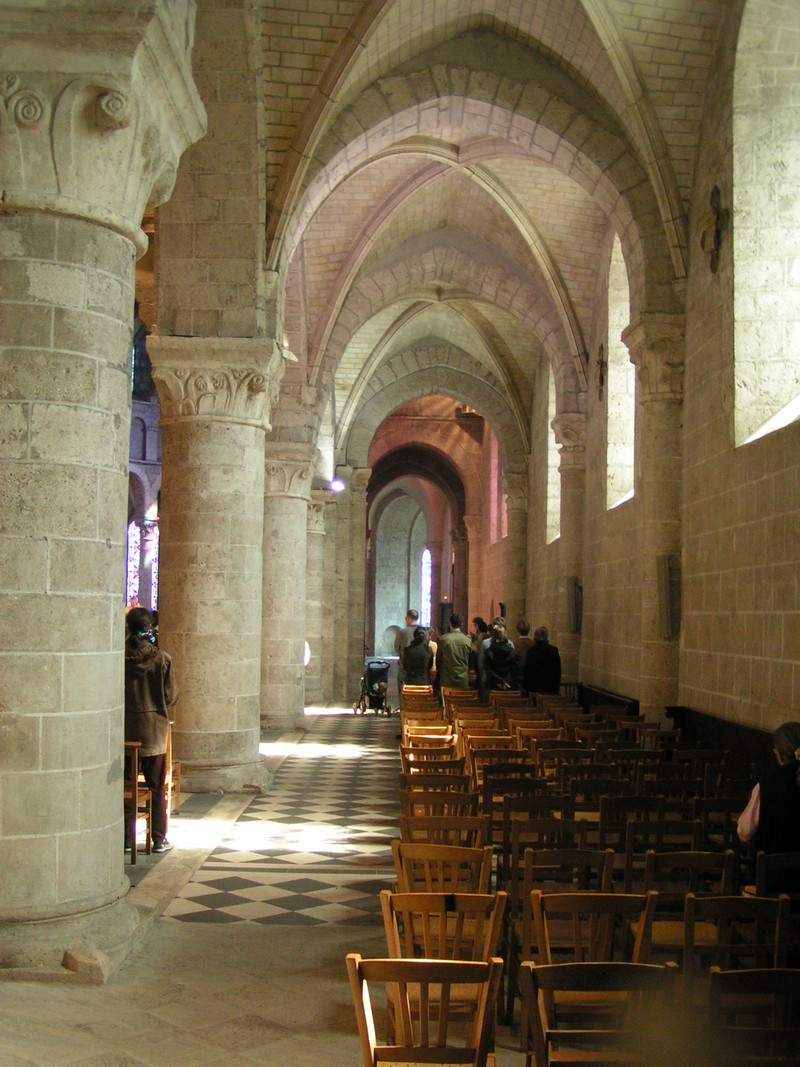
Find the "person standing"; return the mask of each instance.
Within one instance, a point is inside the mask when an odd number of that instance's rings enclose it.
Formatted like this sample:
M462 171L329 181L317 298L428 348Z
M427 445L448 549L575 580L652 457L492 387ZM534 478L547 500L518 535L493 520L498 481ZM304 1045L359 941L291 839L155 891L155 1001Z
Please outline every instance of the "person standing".
M529 649L533 646L534 642L530 635L530 626L526 619L519 619L516 625L516 629L519 636L513 641L520 665L524 665Z
M559 693L561 678L561 660L558 648L549 643L549 633L546 627L542 626L535 630L533 646L529 649L525 661L522 683L525 691L529 693Z
M447 632L440 637L438 653L438 672L440 687L460 688L467 689L469 685L469 663L472 644L470 638L460 630L463 622L460 614L454 613L450 617Z
M405 626L399 632L395 640L395 652L398 658L398 689L402 694L402 687L405 680L404 651L412 642L416 628L418 627L419 613L416 609L409 608L405 617Z
M493 689L509 690L516 687L518 671L517 667L518 661L517 654L504 626L496 622L491 628L489 643L484 656L484 665L487 689L487 693Z
M431 671L433 663L433 656L428 643L427 632L424 627L418 626L414 631L412 642L403 650L404 683L408 685L431 685Z
M166 760L169 710L178 701L178 691L170 656L156 647L153 632L153 620L149 610L135 606L126 614L125 671L125 740L140 742L139 764L152 797L152 825L153 851L157 853L167 852L173 847L167 839L168 801L166 790L167 765Z

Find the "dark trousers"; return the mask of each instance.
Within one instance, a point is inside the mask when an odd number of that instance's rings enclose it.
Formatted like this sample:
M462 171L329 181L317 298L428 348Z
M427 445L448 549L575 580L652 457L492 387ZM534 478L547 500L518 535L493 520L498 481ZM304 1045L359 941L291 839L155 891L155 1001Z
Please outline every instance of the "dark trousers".
M168 800L166 790L167 758L165 753L140 757L139 765L152 798L152 835L154 844L159 844L166 838L168 825Z

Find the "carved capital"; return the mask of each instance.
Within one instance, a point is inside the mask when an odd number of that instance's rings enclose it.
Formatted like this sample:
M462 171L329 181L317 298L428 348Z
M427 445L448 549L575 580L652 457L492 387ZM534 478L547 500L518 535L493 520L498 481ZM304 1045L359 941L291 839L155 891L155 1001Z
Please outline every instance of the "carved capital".
M503 476L503 491L507 497L507 511L513 511L523 510L527 508L527 480L525 475L521 473L505 472Z
M637 375L642 401L662 400L681 402L683 397L684 350L685 324L683 315L650 313L642 316L626 328L621 337L628 348L631 360L637 367Z
M279 347L274 342L250 339L222 338L166 338L153 335L148 339L148 350L153 366L153 376L158 390L163 426L174 420L190 418L239 422L268 429L271 409L277 397L284 364Z
M326 501L318 499L315 495L316 491L312 491L308 505L307 520L307 533L310 535L324 535L325 531L325 515L326 509L329 505Z
M46 1L37 5L37 15L21 22L10 7L0 9L0 182L3 193L0 212L40 211L86 220L124 234L143 252L148 243L139 226L146 206L161 203L171 192L181 154L205 133L206 115L192 80L190 58L193 7L188 0L156 0L134 5L115 5L113 12L75 10L60 16L61 5ZM74 39L85 42L79 70L62 60L70 52L56 49L60 35L59 18L68 18Z
M482 520L480 515L464 515L463 521L467 536L468 542L474 544L481 541L482 525Z
M288 444L277 442L267 442L265 449L265 497L277 496L299 498L307 501L310 499L314 461L316 457L316 450L313 446Z
M355 495L366 496L368 485L372 472L371 468L353 468L349 476L347 487L350 493Z

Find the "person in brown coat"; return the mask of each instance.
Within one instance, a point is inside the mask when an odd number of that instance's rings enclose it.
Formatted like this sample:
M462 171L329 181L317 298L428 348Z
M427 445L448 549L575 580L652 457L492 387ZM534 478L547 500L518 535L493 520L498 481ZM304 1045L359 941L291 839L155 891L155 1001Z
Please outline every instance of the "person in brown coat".
M125 670L125 741L140 741L139 762L147 785L152 795L152 821L153 851L159 853L169 851L173 846L167 841L168 803L166 792L166 758L169 709L177 702L178 692L170 656L156 647L154 641L152 616L146 608L134 607L126 615Z

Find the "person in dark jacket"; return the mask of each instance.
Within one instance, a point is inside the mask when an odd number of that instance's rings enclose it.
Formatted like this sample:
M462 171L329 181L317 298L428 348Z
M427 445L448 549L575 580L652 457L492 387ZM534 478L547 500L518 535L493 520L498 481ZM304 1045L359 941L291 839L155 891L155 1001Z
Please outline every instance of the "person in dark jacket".
M508 690L517 687L518 657L513 644L508 637L506 627L496 622L491 628L489 644L484 653L484 667L486 679L487 692L496 689Z
M140 742L139 761L147 786L152 795L152 824L153 850L158 853L169 851L173 846L167 841L168 803L166 792L166 758L169 709L177 702L178 692L170 656L156 647L151 613L146 609L134 606L126 615L125 670L125 740Z
M776 729L773 735L773 745L779 768L755 784L747 806L739 818L737 826L738 836L743 843L751 843L754 850L774 853L800 851L800 722L786 722Z
M426 628L419 626L415 628L411 642L403 651L402 660L404 671L404 684L413 685L431 685L431 670L433 663L433 655L429 647Z
M549 633L546 627L541 626L534 631L534 643L527 653L524 666L522 684L525 691L529 693L560 693L561 663L559 649L549 643Z

